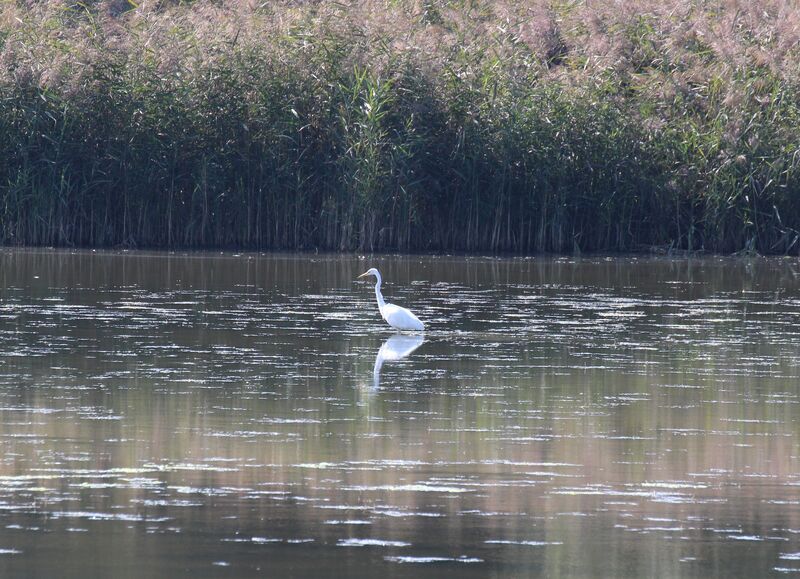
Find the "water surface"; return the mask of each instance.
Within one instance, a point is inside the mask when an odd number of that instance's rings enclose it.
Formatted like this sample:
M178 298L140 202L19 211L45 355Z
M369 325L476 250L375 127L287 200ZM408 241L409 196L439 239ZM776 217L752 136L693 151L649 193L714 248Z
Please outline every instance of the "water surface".
M800 471L798 461L800 382L800 263L795 259L513 259L73 252L5 250L0 255L0 569L2 577L556 577L745 577L800 574ZM379 319L371 284L352 280L371 265L382 269L386 299L411 308L428 324L424 336L397 335Z

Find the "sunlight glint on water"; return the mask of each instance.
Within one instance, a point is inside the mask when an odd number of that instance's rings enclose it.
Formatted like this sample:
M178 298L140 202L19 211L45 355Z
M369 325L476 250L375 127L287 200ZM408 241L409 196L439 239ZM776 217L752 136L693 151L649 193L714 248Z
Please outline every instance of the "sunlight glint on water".
M800 471L798 463L800 384L800 264L797 260L517 259L198 254L9 251L0 252L0 573L4 576L116 577L405 576L614 576L749 577L800 573ZM428 326L424 337L396 336L378 315L371 284L352 281L368 265L382 269L386 299L411 308Z

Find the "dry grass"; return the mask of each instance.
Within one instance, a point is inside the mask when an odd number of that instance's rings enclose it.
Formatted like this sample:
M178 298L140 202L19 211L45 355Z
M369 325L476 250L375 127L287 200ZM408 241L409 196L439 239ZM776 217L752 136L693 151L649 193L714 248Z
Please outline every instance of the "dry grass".
M652 246L723 251L797 252L800 248L798 81L800 73L800 9L796 2L651 0L507 1L198 2L102 0L91 2L6 2L0 9L0 240L9 243L145 246L513 251L629 250Z

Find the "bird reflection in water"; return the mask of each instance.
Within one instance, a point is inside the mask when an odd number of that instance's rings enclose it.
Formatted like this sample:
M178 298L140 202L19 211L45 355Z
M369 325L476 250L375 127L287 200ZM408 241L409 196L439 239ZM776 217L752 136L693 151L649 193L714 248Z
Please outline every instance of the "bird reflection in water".
M384 362L400 360L408 356L423 344L425 338L421 335L417 335L395 334L386 340L382 345L377 354L374 365L373 372L373 389L376 390L380 387L380 373Z

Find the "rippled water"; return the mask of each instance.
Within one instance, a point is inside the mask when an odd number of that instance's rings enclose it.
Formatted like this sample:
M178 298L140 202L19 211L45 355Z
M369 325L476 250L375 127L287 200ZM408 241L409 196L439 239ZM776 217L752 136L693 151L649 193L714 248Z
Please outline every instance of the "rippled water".
M488 576L749 577L800 573L800 262L795 259L509 259L198 254L2 251L0 259L0 568L3 577L484 577ZM371 285L352 279L373 264L384 272L386 299L412 308L429 326L424 336L395 335L378 316Z

